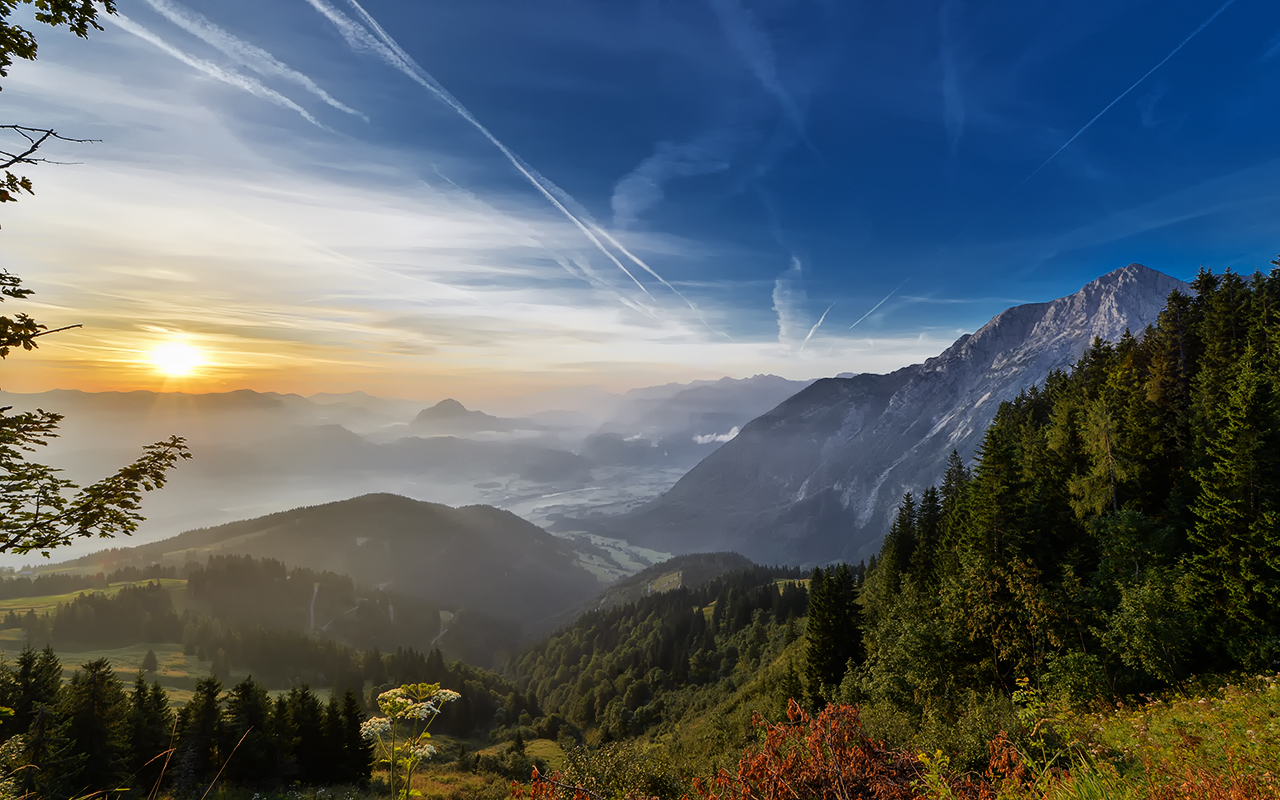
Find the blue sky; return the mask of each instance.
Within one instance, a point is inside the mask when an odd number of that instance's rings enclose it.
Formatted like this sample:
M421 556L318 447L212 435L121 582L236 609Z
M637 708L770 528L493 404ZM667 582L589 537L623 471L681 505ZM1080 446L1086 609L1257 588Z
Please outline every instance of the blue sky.
M52 153L79 166L40 168L37 197L6 210L4 246L15 270L39 291L43 318L88 321L91 332L54 343L8 375L6 388L156 386L146 353L167 340L190 342L208 362L183 388L364 389L392 394L478 398L580 383L623 387L690 378L773 372L795 378L890 369L931 355L1012 303L1052 299L1133 260L1186 279L1201 265L1252 272L1280 252L1280 7L1269 2L838 2L834 0L360 0L122 0L120 17L87 42L43 32L39 62L17 65L4 85L5 116L103 142Z

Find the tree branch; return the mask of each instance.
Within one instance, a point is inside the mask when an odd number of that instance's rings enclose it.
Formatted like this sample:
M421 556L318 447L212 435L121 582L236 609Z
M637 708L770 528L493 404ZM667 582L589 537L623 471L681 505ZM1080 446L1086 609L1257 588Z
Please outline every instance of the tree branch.
M0 164L0 169L7 169L18 164L55 163L42 158L32 158L33 154L49 139L75 143L96 143L102 141L91 139L79 139L63 136L51 129L45 129L13 124L0 125L0 130L7 130L15 132L28 142L28 147L22 153L16 153L0 150L0 157L9 159Z

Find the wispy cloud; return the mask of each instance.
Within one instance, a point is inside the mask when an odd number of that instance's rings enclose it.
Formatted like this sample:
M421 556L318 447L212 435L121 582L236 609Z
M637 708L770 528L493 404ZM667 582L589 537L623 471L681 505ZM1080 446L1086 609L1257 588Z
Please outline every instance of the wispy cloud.
M727 39L764 90L777 102L783 113L807 148L817 155L817 149L808 136L803 116L797 103L782 81L771 41L767 33L759 24L750 11L742 6L740 0L708 0Z
M902 282L854 323L848 328L851 330L871 315L894 295L910 279L908 278Z
M660 203L664 199L665 184L674 179L711 174L728 169L730 165L730 153L737 137L728 130L716 130L684 143L660 142L654 152L615 184L611 202L615 227L624 228L635 224L642 214Z
M776 278L772 295L774 311L777 317L778 341L782 344L793 344L802 339L803 334L807 327L804 309L807 296L803 286L803 268L799 259L793 256L788 269Z
M1270 43L1269 48L1261 58L1259 64L1268 61L1277 56L1280 56L1280 35L1277 35Z
M943 120L949 148L949 155L953 164L957 157L965 121L964 99L959 84L956 56L956 46L952 31L953 19L957 0L944 0L939 10L938 19L940 48L939 52L942 71Z
M267 51L243 40L213 23L199 13L167 0L146 0L155 10L175 25L195 36L245 67L265 77L278 78L296 84L335 109L367 119L364 115L337 100L306 75L284 64Z
M253 78L189 54L167 42L149 30L122 14L118 14L103 17L109 22L129 33L151 44L171 56L193 68L213 78L295 112L309 122L318 127L326 127L302 107L282 94L270 88Z
M1167 62L1229 7L1233 4L1236 0L1227 0L1221 6L1159 62L1120 94L1083 126L1052 154L1015 187L1014 192L1029 181L1121 100L1130 93Z
M448 106L493 145L548 203L568 219L595 248L620 270L650 299L654 299L649 290L624 263L625 259L654 278L684 301L700 320L705 323L696 307L650 266L630 252L582 210L581 205L535 170L502 142L441 84L417 63L356 0L347 0L361 21L354 20L324 0L307 0L310 5L330 20L353 49L371 53L417 83Z

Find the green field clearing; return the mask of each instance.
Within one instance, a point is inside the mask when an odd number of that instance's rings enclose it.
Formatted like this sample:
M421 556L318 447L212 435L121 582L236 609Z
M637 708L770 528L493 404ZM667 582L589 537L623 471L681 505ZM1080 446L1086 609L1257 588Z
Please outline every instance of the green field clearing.
M181 613L185 599L186 579L161 578L141 581L129 581L113 583L107 589L90 589L55 595L48 595L0 600L0 614L7 614L10 610L20 615L32 609L37 613L45 613L55 610L59 604L68 603L76 599L80 594L101 594L109 597L119 593L122 588L159 582L163 586L168 589L173 597L176 610Z
M174 704L182 705L190 700L197 682L211 674L211 661L199 661L194 655L185 655L180 644L160 643L156 644L140 644L116 649L79 649L55 648L55 652L63 665L63 677L68 680L81 664L101 658L108 658L119 678L131 686L148 650L153 650L157 656L158 668L156 673L148 676L148 681L158 681L165 688ZM0 656L11 664L26 643L20 630L0 630ZM250 671L242 669L233 669L229 681L225 682L228 688L250 676ZM313 690L323 703L328 701L330 689L316 686ZM285 690L275 690L268 693L274 697Z

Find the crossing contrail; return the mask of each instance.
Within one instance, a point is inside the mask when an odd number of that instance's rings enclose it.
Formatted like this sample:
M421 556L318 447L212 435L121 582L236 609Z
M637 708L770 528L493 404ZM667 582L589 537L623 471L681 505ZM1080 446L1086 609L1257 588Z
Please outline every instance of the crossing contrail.
M1168 61L1230 6L1236 1L1227 0L1217 10L1158 63L1112 101L1082 127L1051 155L1025 178L1013 191L1015 192L1029 181L1040 171L1052 161L1109 110L1153 73Z
M148 29L122 14L117 13L105 17L106 21L147 42L174 58L215 79L240 89L282 107L293 111L312 124L324 130L330 130L297 103L253 78L190 54L171 44Z
M565 192L539 173L505 145L441 84L415 61L356 0L346 0L364 24L351 19L324 0L306 0L309 4L332 22L353 49L369 51L429 91L480 132L553 207L562 214L611 262L631 280L649 299L654 299L648 289L606 244L611 244L632 264L650 275L686 303L703 324L711 327L687 298L651 267L624 247L611 235L600 226Z
M231 34L197 12L169 0L145 0L155 10L175 25L185 30L246 67L264 76L282 78L300 86L334 108L368 120L364 115L335 99L315 83L311 78L279 61L270 53Z

